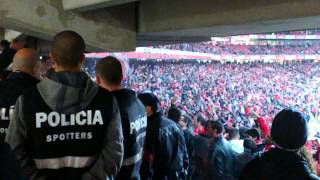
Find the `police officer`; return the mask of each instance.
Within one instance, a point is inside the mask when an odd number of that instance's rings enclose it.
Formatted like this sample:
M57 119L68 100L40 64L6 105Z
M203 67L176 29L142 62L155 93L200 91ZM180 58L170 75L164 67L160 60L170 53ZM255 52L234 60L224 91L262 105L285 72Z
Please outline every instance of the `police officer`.
M183 133L175 122L164 117L164 116L160 108L160 103L157 97L150 93L139 94L138 98L142 101L145 106L148 118L147 134L145 142L143 160L141 170L141 175L142 179L149 179L164 180L168 179L172 180L181 179L185 179L187 174L188 168L188 156L187 152L186 145Z
M11 120L16 100L21 95L23 91L34 86L39 82L38 78L39 70L39 60L38 55L34 49L25 48L18 51L15 55L13 59L13 71L8 76L6 80L0 82L0 105L1 109L0 114L0 157L1 161L0 166L0 179L19 179L22 173L18 163L10 149L9 145L4 142L4 140L9 123L9 120Z
M85 44L83 38L75 32L71 31L64 31L59 33L54 37L50 57L55 63L55 72L51 73L34 88L24 93L17 101L13 119L10 123L6 140L10 145L17 157L23 170L23 173L27 179L54 179L56 180L103 179L115 177L121 166L123 155L123 141L122 130L118 106L115 98L107 91L97 86L84 72L80 72L80 66L84 59Z
M144 106L138 98L135 92L129 89L122 88L121 83L123 76L122 65L120 61L113 57L109 56L100 60L96 66L96 80L99 85L112 92L115 96L118 102L121 116L123 130L124 140L124 156L123 165L116 179L122 180L131 179L140 179L139 173L142 160L142 155L143 145L145 137L147 124L147 117L145 111Z

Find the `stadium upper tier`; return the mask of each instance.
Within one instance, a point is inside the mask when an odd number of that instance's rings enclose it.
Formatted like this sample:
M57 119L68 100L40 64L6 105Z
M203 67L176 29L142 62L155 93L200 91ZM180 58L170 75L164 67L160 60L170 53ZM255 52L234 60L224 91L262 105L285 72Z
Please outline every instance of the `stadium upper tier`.
M221 61L235 61L242 62L253 61L278 62L289 60L289 61L296 60L313 60L320 61L320 30L316 29L317 30L300 31L272 34L259 34L212 38L211 42L190 43L163 45L152 47L137 48L135 52L128 52L118 53L117 55L125 56L130 59L137 59L141 60L150 59L173 59L177 60L184 59L214 60ZM91 53L86 55L89 58L102 58L110 53Z
M213 54L218 55L315 55L320 54L320 49L319 42L315 43L302 43L301 44L289 45L290 44L282 45L248 45L226 44L214 44L206 43L182 44L170 45L162 46L162 48L169 49L185 51L197 52Z

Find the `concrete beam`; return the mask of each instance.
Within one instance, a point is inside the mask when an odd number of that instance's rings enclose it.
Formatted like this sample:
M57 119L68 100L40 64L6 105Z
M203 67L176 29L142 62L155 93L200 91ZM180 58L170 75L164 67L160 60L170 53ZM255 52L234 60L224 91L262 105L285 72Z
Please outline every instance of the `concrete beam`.
M141 1L140 4L138 35L145 36L187 37L222 36L242 34L272 32L316 28L320 28L320 2L317 0L262 0L258 1L254 0L235 0L231 1L221 0L204 0L200 1L188 0L155 0L151 1Z
M184 36L170 36L152 35L138 35L137 38L137 47L143 47L157 45L173 44L188 43L201 42L210 41L211 39L211 37L200 37L194 36L196 37Z
M104 51L125 51L134 50L136 45L136 40L134 10L133 4L119 6L106 10L103 9L88 13L65 12L62 6L62 1L56 0L34 0L30 1L12 0L0 0L0 26L7 28L16 30L32 36L47 40L51 40L56 33L63 30L74 30L83 36L87 45L87 50Z
M82 11L86 11L95 9L108 7L118 5L127 3L135 1L138 1L136 0L62 0L63 4L64 10L71 10Z
M4 29L0 27L0 40L4 40Z

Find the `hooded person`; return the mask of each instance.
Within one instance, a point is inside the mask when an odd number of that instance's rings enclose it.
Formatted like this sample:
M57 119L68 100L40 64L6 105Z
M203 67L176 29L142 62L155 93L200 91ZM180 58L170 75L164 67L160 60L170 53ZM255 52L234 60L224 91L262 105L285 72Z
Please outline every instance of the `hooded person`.
M300 155L299 151L305 144L307 140L308 135L308 131L307 122L303 114L297 111L290 109L284 109L275 116L271 129L271 137L275 146L276 147L267 152L257 157L246 165L240 176L240 179L250 180L257 179L265 180L270 179L277 180L290 179L305 180L320 179L313 174L308 166L307 161Z
M95 84L85 73L80 71L80 66L84 59L85 45L83 38L77 33L73 31L62 31L55 36L53 40L52 50L50 54L51 59L55 62L55 72L51 73L35 87L23 93L18 99L16 104L13 118L10 123L6 140L15 154L21 166L26 179L73 180L106 179L115 177L121 167L123 156L123 140L122 129L118 105L116 100L111 93Z

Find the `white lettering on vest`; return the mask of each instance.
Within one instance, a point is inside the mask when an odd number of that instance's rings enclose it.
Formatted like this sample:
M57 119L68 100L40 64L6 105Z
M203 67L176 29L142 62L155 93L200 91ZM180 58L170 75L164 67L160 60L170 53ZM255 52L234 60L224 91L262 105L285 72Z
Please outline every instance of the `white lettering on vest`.
M60 123L60 115L56 112L51 112L53 113L49 113L48 118L48 123L51 127L55 127L59 125Z
M143 117L141 117L130 123L130 134L132 134L134 130L138 132L141 129L147 127L147 117L145 116Z
M1 108L0 113L1 120L11 120L12 118L13 113L14 109L14 106L10 106L10 108Z
M36 115L36 128L41 128L43 125L43 123L47 123L48 125L52 127L63 126L72 126L77 125L81 126L86 125L102 125L104 124L101 112L100 110L91 111L93 110L90 110L86 111L82 111L75 114L70 114L70 117L65 114L61 114L57 112L43 113L45 112L37 112ZM57 138L54 135L53 138Z
M97 125L95 124L99 123L99 125L103 125L103 121L102 116L100 111L96 111L94 115L92 125Z
M61 114L61 126L69 126L70 124L70 122L68 121L66 121L66 115L65 114Z
M85 111L82 111L76 114L76 121L78 125L85 125L87 121L86 122L85 116L86 118L86 114ZM81 116L85 117L82 119Z
M41 112L40 113L36 113L36 128L41 128L41 123L45 122L47 119L47 115L45 113Z

